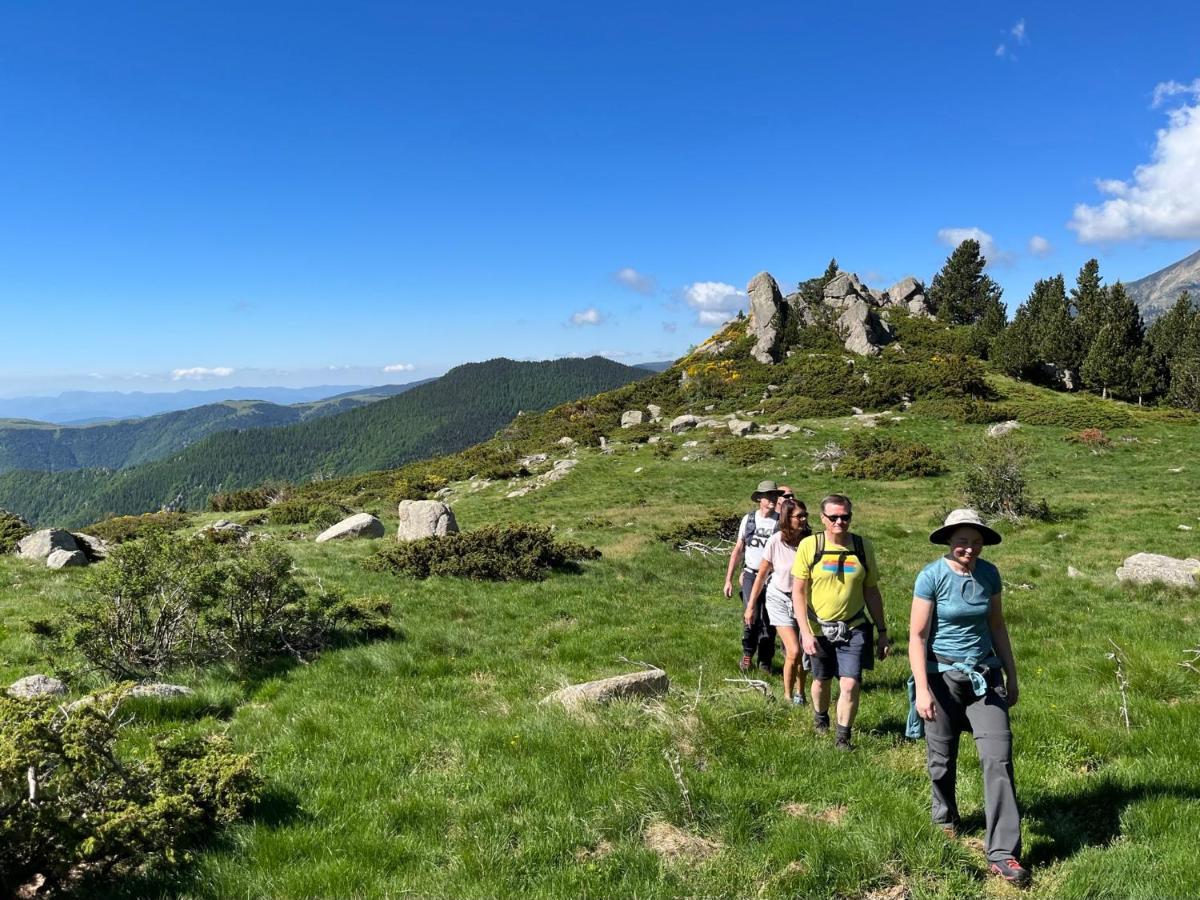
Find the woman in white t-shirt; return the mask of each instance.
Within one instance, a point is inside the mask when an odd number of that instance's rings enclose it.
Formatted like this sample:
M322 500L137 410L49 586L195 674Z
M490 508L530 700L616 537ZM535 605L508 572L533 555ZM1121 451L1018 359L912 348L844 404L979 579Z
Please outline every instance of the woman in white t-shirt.
M766 582L766 611L769 623L776 628L785 649L783 680L785 699L800 707L805 704L805 675L801 664L801 648L799 627L794 617L792 602L792 569L799 541L811 534L806 507L800 500L784 499L780 504L778 530L768 539L750 596L756 596ZM747 623L754 615L754 608L748 604L745 615Z

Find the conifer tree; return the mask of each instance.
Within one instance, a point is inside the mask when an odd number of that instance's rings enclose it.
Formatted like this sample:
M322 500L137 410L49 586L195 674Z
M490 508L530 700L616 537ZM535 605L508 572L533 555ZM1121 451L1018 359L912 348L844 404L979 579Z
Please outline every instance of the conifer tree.
M1035 351L1035 342L1033 334L1032 321L1027 305L1023 304L1018 310L1013 320L996 338L992 343L990 351L990 359L1005 373L1018 378L1029 377L1036 369L1038 361Z
M1154 362L1165 369L1169 369L1170 365L1187 339L1199 312L1193 308L1189 293L1185 289L1170 310L1155 321L1146 332L1146 344Z
M1122 284L1118 282L1103 292L1103 306L1098 317L1102 324L1090 346L1082 368L1083 379L1092 387L1099 387L1105 398L1111 393L1128 397L1135 395L1137 386L1134 382L1134 362L1143 352L1144 328L1138 308L1126 292Z
M1106 304L1105 290L1102 286L1098 261L1094 258L1087 261L1078 274L1076 284L1071 293L1070 299L1071 315L1074 323L1079 354L1077 365L1081 365L1083 360L1103 323L1103 310Z
M968 325L978 323L990 314L990 321L994 321L1002 290L990 276L983 273L987 261L982 255L979 241L968 239L960 243L948 258L942 269L933 277L928 296L940 320L951 324Z
M799 283L797 289L805 305L811 308L819 307L823 301L823 293L825 288L840 272L836 258L831 258L825 272L820 276Z

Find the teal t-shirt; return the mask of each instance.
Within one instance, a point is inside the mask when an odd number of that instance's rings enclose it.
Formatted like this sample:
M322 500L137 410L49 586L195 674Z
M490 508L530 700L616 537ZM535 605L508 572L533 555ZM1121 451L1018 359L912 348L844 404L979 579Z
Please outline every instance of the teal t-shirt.
M952 570L944 558L940 558L922 569L917 578L913 597L934 603L935 609L930 628L929 646L934 654L959 662L981 663L995 658L990 628L987 620L991 597L1002 592L1002 582L997 568L983 559L977 560L974 572L963 575ZM938 662L937 671L946 671L952 667Z

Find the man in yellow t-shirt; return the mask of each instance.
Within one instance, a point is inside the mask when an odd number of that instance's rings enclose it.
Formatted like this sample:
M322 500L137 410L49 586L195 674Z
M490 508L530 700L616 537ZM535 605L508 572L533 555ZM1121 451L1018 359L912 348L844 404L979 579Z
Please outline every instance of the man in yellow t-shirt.
M818 731L828 731L832 679L838 679L836 748L850 751L852 727L857 713L863 670L873 668L873 652L882 660L890 650L873 548L870 542L851 533L852 504L849 498L834 493L821 500L821 516L825 528L824 535L813 535L800 541L793 570L793 612L800 628L803 650L811 660L814 725ZM873 626L879 633L875 649L870 646ZM821 544L820 558L815 558Z

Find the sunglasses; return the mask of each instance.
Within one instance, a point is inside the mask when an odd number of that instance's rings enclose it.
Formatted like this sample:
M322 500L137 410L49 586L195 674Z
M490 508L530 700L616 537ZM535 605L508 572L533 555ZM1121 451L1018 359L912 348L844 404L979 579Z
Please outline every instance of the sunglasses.
M780 495L782 499L795 499L795 495L792 493L784 493Z
M822 516L832 522L847 522L851 521L851 514L842 514L828 515L823 513Z

